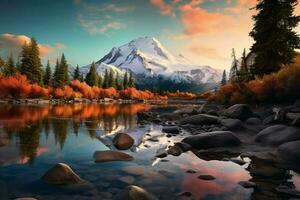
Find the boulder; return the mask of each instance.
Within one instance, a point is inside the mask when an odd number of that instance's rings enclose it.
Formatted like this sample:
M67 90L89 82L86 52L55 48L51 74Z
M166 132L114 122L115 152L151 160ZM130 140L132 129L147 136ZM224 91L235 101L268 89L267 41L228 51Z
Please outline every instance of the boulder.
M220 119L220 124L227 128L229 130L239 130L243 128L243 124L242 124L241 120L237 119L222 119L221 121Z
M233 132L229 131L214 131L216 132L211 132L203 133L198 135L192 136L187 137L182 140L182 142L186 143L197 149L206 149L220 147L236 146L240 144L241 142L234 134Z
M28 197L23 197L14 199L15 200L38 200L36 198Z
M133 159L133 157L125 153L117 151L108 150L106 151L96 151L94 154L95 163L96 162L101 162L118 161L132 161Z
M255 141L263 144L275 146L280 145L287 142L298 140L300 140L300 129L296 127L281 125L273 125L275 126L271 126L264 129L257 134L255 138Z
M132 147L134 143L134 139L129 135L125 133L118 133L113 139L113 143L116 148L120 150L126 150Z
M219 122L219 118L215 116L211 115L203 114L199 114L197 115L196 115L184 118L185 119L180 120L180 124L186 124L201 125L205 125L218 124Z
M298 164L299 166L300 162L300 140L298 141L290 142L280 145L278 149L278 153L280 158L285 161L291 163Z
M72 184L76 184L82 182L82 179L67 165L63 163L59 163L54 166L54 167L50 169L42 176L42 180L49 184L62 185Z
M272 115L270 115L263 120L263 125L265 125L274 124L275 122L274 117L276 116Z
M261 125L262 124L262 120L256 117L250 117L252 118L248 118L245 122L247 123L245 124L252 125Z
M181 148L175 145L173 146L171 146L167 151L167 153L174 156L178 156L182 154L183 152Z
M157 198L142 188L137 186L131 185L129 187L128 185L125 189L115 196L114 200L158 200Z
M191 145L190 145L186 143L180 142L178 142L173 145L178 147L183 151L181 152L186 152L190 150L191 149Z
M179 134L181 130L180 129L179 127L175 126L170 126L168 127L163 127L162 130L163 132L168 133L175 134Z
M239 119L243 121L253 116L253 113L249 106L245 104L237 104L228 108L221 113L221 115L225 116L229 118L234 118Z
M256 183L249 181L240 181L238 184L245 188L253 188L257 187Z

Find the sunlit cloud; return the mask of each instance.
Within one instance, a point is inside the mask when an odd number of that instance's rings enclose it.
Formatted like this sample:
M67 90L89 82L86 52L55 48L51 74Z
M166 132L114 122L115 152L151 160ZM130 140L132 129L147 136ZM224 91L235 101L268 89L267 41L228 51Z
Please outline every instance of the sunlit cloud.
M29 44L30 43L30 39L28 36L24 35L16 35L8 33L5 33L0 35L0 46L2 50L7 52L5 53L12 53L16 55L18 55L20 52L22 47L25 43ZM53 45L47 44L38 44L40 55L43 57L47 56L50 54L52 54L59 50L66 48L64 44L60 43L57 43Z
M175 14L173 6L167 3L163 0L150 0L150 3L158 7L159 8L159 12L164 15L175 16ZM181 2L178 0L174 0L176 1L172 1L175 3Z
M80 6L80 10L77 16L77 19L81 27L82 27L88 32L91 34L104 34L112 30L117 30L122 29L127 27L126 23L121 20L117 16L117 14L126 13L134 10L136 8L133 6L118 6L115 4L111 4L99 5L90 3L86 3L85 1L80 0L76 0L74 1L75 5Z

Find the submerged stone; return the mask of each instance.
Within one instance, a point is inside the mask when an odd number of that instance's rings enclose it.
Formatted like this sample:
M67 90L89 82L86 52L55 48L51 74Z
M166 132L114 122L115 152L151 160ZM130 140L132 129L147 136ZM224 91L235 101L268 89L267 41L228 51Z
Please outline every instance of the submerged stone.
M96 151L94 154L95 163L96 162L101 162L118 161L132 161L134 158L131 156L125 153L117 151L107 150L109 151Z
M59 163L54 166L54 167L50 169L42 176L42 180L49 184L62 185L72 184L76 184L82 182L82 179L67 165L63 163Z

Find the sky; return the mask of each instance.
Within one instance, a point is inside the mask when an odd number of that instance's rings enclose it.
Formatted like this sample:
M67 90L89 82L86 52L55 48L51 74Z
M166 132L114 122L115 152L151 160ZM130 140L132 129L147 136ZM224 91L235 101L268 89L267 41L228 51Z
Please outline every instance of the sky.
M220 69L229 69L231 65L231 49L235 48L237 56L240 56L245 47L247 52L253 42L249 35L253 25L251 17L255 12L253 8L257 0L25 0L0 0L0 55L4 57L11 53L17 56L23 43L28 42L30 37L34 37L38 40L42 59L44 63L49 59L52 64L63 52L71 65L83 66L100 59L115 46L119 46L139 37L149 36L157 38L173 55L181 54L196 64L207 65ZM300 6L296 7L295 13L300 15Z

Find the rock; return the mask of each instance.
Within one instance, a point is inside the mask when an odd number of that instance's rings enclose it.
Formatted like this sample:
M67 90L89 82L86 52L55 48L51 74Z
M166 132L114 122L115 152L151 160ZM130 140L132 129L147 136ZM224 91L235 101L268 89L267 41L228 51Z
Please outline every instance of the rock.
M180 129L179 127L175 126L170 126L168 127L163 127L162 130L163 132L168 133L175 134L179 134L181 130Z
M127 187L114 198L114 200L158 200L158 199L148 192L142 188L137 186L132 185Z
M222 119L221 121L220 119L220 124L227 128L229 129L227 130L238 130L243 128L243 124L242 124L241 120L237 119Z
M257 187L256 183L254 183L250 181L240 181L238 184L245 188L253 188Z
M180 124L186 124L201 125L205 125L218 124L219 122L219 118L215 116L211 115L203 114L199 114L197 115L196 115L184 118L185 119L180 120Z
M182 154L183 152L178 146L174 145L175 146L171 146L167 151L167 153L174 156L178 156Z
M273 108L273 111L275 115L274 116L274 121L279 122L284 122L286 119L286 115L287 111L283 108Z
M261 125L262 124L262 120L258 118L254 117L250 117L252 118L248 118L245 122L249 125Z
M101 162L118 161L132 161L133 159L133 157L125 153L116 151L108 150L106 151L96 151L94 154L95 163L96 162Z
M133 176L124 176L120 178L120 182L121 181L128 184L133 184L134 180L135 180Z
M247 163L243 160L239 158L231 158L229 159L232 163L233 162L239 165L243 165Z
M181 115L177 113L165 113L163 114L162 115L161 113L160 118L166 120L173 121L181 119Z
M28 197L23 197L14 199L15 200L38 200L36 198Z
M72 184L76 184L82 182L82 179L67 165L63 163L59 163L54 166L54 167L50 169L42 176L42 180L49 184L61 185Z
M295 119L294 119L292 123L293 126L300 127L300 117L299 117Z
M210 175L199 175L198 178L200 179L209 181L210 180L215 180L216 178L214 176Z
M162 158L169 156L168 155L168 154L165 148L161 148L157 150L155 157Z
M267 117L263 120L263 125L267 125L270 124L275 123L274 116L275 115L271 115Z
M285 185L281 185L277 187L276 190L279 193L290 196L291 197L295 197L300 198L300 191L296 190Z
M298 141L289 142L281 145L280 145L278 149L279 157L283 160L287 162L295 164L295 165L300 164L300 140Z
M190 136L183 139L182 142L186 143L197 149L206 149L220 147L236 146L240 144L241 142L232 132L228 131L218 131L214 132L210 132L199 134L201 135Z
M274 146L282 144L288 142L298 140L300 140L300 129L296 127L292 127L283 125L276 125L265 128L256 135L255 140L257 142L268 145L274 145Z
M189 151L191 149L191 145L188 144L183 142L178 142L174 144L174 145L179 147L183 152Z
M253 113L249 106L245 104L237 104L228 108L221 113L221 115L225 116L229 118L239 119L243 121L253 116Z
M113 142L115 147L120 150L125 150L129 149L133 146L134 142L134 139L129 135L125 133L119 133L114 137Z
M192 195L192 193L190 192L182 192L178 194L178 196L191 197Z
M187 173L193 174L197 173L195 170L190 169L185 172Z

